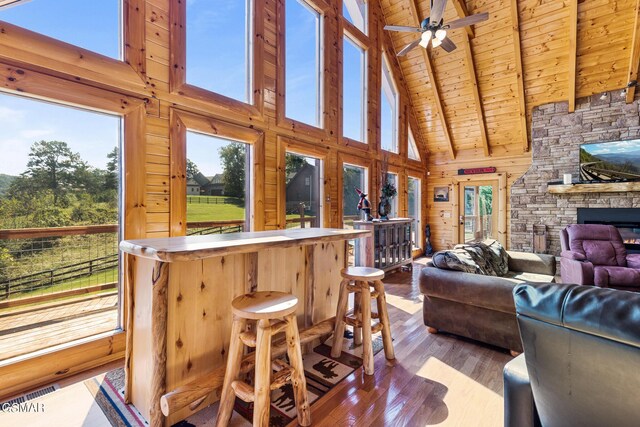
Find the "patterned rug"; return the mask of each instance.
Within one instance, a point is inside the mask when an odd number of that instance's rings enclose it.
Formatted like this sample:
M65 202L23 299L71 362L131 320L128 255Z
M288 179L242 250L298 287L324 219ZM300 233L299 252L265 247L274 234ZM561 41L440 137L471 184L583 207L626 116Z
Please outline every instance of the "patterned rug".
M326 343L318 346L310 353L303 356L309 399L311 405L356 369L362 366L362 346L354 347L352 339L344 340L343 353L337 358L331 358L331 338ZM84 383L94 397L96 402L114 427L144 427L150 425L133 405L124 404L124 371L120 368L92 378ZM272 392L271 401L270 426L287 426L297 415L293 398L292 386L288 384ZM175 427L198 427L212 424L216 419L218 403L215 403L173 426ZM251 425L253 406L236 398L234 417L230 425ZM373 342L374 355L382 350L382 339L377 333ZM346 331L345 337L352 338L351 333ZM245 419L239 419L235 413L239 414Z

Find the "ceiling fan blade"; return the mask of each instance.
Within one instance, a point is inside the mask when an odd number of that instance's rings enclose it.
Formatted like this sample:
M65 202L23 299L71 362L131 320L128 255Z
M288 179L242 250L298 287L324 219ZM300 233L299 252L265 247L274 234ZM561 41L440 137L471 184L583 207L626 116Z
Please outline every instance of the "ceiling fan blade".
M490 17L488 12L472 15L459 19L446 24L443 28L450 29L455 29L485 21Z
M450 53L451 52L456 49L457 46L447 37L448 38L443 39L441 45L440 45L445 51Z
M401 51L397 53L397 56L400 57L405 56L408 52L414 48L420 43L421 39L417 39L417 40L411 43L404 47Z
M438 25L442 19L445 11L446 5L447 0L432 0L431 5L430 18L429 16L430 22L434 25Z
M398 31L403 32L414 32L421 33L422 29L420 28L404 26L386 25L384 28L384 30Z

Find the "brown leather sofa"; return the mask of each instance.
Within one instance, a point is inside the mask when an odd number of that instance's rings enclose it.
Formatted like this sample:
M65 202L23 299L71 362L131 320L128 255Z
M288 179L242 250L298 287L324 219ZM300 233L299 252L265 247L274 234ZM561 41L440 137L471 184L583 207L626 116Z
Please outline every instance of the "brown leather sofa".
M501 277L476 274L436 268L431 262L422 269L419 282L420 290L424 294L423 309L424 322L429 328L430 332L442 331L470 338L517 352L523 351L516 321L512 290L516 284L526 282L553 282L556 271L556 264L554 256L508 251L509 274Z
M562 427L566 426L597 427L607 426L628 427L640 425L640 408L636 397L640 388L638 369L640 363L640 293L569 284L526 284L515 287L514 295L518 321L525 352L507 364L504 370L505 427Z

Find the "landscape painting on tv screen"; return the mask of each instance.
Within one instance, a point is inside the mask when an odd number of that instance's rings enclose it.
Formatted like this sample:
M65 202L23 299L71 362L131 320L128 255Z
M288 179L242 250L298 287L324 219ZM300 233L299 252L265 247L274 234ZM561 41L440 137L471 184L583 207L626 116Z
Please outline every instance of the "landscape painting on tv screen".
M580 146L580 181L593 182L622 181L631 181L640 180L640 140L631 140L627 141L620 141L600 143L584 144Z

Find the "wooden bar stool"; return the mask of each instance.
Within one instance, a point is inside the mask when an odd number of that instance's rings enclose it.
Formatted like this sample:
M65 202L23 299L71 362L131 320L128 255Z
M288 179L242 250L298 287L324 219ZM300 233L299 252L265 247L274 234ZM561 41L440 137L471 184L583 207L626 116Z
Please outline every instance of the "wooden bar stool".
M384 277L384 271L368 267L349 267L340 271L343 278L341 284L337 310L333 344L331 353L332 357L339 357L342 350L345 326L348 324L354 327L354 343L358 345L362 333L363 357L363 365L365 374L372 375L374 371L372 339L372 334L381 331L384 345L385 357L389 360L395 359L385 295L384 285L381 281ZM354 293L354 310L347 311L349 293ZM375 297L377 304L377 313L372 313L370 299ZM372 325L372 318L379 319L378 323ZM372 292L370 287L375 288Z
M216 426L227 426L230 420L236 396L246 402L254 402L253 426L269 426L271 391L279 388L288 383L292 384L297 412L298 423L303 426L311 425L311 419L298 330L295 313L298 300L295 296L285 293L268 291L251 293L235 298L232 302L233 321L229 351ZM240 379L239 374L243 352L243 345L256 348L254 388ZM271 361L271 344L272 336L283 331L285 332L289 365L280 360ZM248 320L258 320L256 332L244 330ZM272 375L272 370L278 371Z

